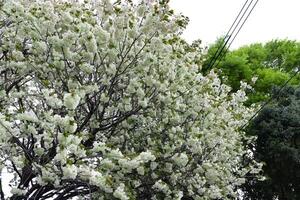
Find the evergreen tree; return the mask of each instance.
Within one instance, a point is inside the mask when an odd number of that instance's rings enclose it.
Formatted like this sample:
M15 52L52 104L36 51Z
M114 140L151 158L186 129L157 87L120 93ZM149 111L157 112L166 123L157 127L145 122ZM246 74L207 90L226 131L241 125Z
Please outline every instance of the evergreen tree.
M281 92L279 96L275 98L275 102L271 105L263 109L253 122L248 132L258 137L253 148L254 150L254 158L265 163L263 167L263 172L266 179L263 181L259 181L256 177L252 178L249 178L244 186L246 199L265 200L271 200L275 199L284 200L296 200L300 199L300 89L298 88L288 87ZM274 90L273 95L278 95L278 88Z

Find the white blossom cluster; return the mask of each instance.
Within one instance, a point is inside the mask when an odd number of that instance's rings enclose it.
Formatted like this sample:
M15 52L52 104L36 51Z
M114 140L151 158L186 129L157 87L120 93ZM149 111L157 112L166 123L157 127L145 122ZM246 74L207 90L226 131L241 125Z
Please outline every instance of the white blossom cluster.
M165 1L143 1L135 5L128 0L116 1L103 0L80 3L67 1L5 0L0 3L0 143L1 165L13 171L16 177L13 192L14 197L43 199L60 198L65 199L77 196L91 196L96 199L209 199L233 199L236 195L235 187L243 183L245 173L258 169L256 164L242 165L242 156L247 153L243 144L250 140L239 129L249 118L253 112L252 108L243 107L243 103L246 99L245 93L242 89L235 93L230 93L230 88L220 82L216 74L212 72L205 76L200 73L201 67L196 63L200 53L188 49L192 48L179 37L187 22L185 17L174 14Z

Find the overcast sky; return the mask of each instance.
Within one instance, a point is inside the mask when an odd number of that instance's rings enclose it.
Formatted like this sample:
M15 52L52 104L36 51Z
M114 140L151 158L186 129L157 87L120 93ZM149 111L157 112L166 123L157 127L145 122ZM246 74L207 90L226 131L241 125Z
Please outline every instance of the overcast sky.
M243 45L255 42L264 42L273 39L291 39L300 40L300 0L260 0L250 16L248 20L237 37L232 45L233 49ZM190 18L190 22L183 36L186 40L190 42L196 39L201 39L204 44L209 44L216 40L216 38L222 35L225 35L246 0L171 0L171 6L176 12L180 12L182 13Z

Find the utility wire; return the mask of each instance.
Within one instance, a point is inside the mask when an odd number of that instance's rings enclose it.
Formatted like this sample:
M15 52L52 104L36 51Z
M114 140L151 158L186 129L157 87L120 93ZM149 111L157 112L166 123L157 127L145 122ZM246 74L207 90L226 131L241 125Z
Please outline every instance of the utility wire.
M227 38L227 39L224 45L216 51L210 63L209 62L209 67L208 69L212 68L217 60L218 60L216 65L217 67L221 60L226 54L239 33L251 14L259 1L260 0L256 0L256 1L252 7L244 20L238 30L234 35L233 39L231 41L228 46L226 46L229 41L232 35L232 34L229 35L230 32L233 27L233 26L242 12L244 8L247 4L248 0L247 0L240 11L234 22L227 33L224 39ZM256 111L246 123L239 128L239 130L241 130L245 129L254 118L270 103L281 94L282 91L294 77L298 74L300 70L298 66L297 72L296 70L293 75L282 85L276 94L272 96ZM248 10L250 6L253 2L253 0L252 0L247 7L241 18L239 20L232 33L235 31L241 21ZM222 53L225 47L226 48L223 54ZM219 61L218 59L220 57Z
M239 26L245 15L248 11L252 4L254 0L251 0L251 1L248 5L244 11L242 15L239 19L237 23L234 27L232 31L229 35L228 37L226 34L225 39L227 36L226 42L222 44L221 48L217 54L217 55L214 60L213 58L212 61L210 64L208 69L209 69L213 68L216 62L220 57L221 56L223 51L226 47L231 38L234 34L236 30ZM244 8L247 4L248 1L246 1L243 7L239 13L238 17L239 17ZM240 30L244 23L245 23L245 19L239 29ZM254 5L251 10L256 6ZM236 33L235 36L237 35ZM231 27L230 29L232 29Z
M294 73L280 88L276 94L272 96L256 111L246 123L239 128L239 130L241 130L245 129L254 118L270 103L276 98L280 95L283 90L294 77L299 73L300 69L298 68ZM246 17L231 41L227 47L222 55L221 54L222 52L225 47L230 39L232 35L229 36L227 41L226 42L223 46L219 53L220 54L216 56L214 63L213 62L211 66L212 68L217 59L218 61L216 67L217 67L220 62L224 56L225 56L229 49L232 44L241 30L245 23L246 22L256 6L259 0L256 0L256 1ZM244 15L247 11L251 4L252 4L253 0L252 0L249 5L248 5L246 10L243 15L239 21L240 22ZM246 2L242 9L243 9L247 2L246 0ZM221 55L220 59L218 60L218 59L220 55ZM236 26L234 30L238 27ZM238 16L240 15L241 11L240 12ZM219 50L215 52L217 52L220 50L218 49Z
M216 67L218 66L221 61L225 56L229 49L232 44L241 30L245 23L248 19L252 12L256 6L259 0L256 0L256 1L246 17L236 33L235 34L233 38L229 44L226 48L223 54L219 56L221 57L220 58L215 66Z
M208 66L209 68L207 69L209 69L212 63L216 58L216 57L219 53L219 52L222 48L223 44L224 46L224 41L226 44L225 40L225 38L227 42L228 40L229 35L230 37L230 33L235 24L240 16L242 12L247 4L249 0L247 0L243 5L241 9L235 19L231 26L227 32L224 38L223 37L222 45L219 47L218 47L217 51L216 51L211 59L209 64Z
M244 4L242 8L237 16L234 21L223 40L223 44L219 47L213 56L210 62L209 63L207 70L208 70L214 67L214 66L218 59L219 60L216 66L217 66L220 61L220 60L224 54L222 54L222 53L225 48L225 52L227 52L229 48L242 28L249 17L253 10L256 6L259 0L256 0L256 1L253 6L253 3L254 0L253 0L249 3L247 7L246 6L248 2L248 0L244 3ZM227 45L230 40L233 35L234 35L233 39L231 41L228 46ZM248 14L244 20L244 17L247 12L248 12ZM242 24L243 25L239 26L242 20L243 20ZM252 7L249 12L248 11L250 7L251 7L252 5ZM238 30L235 34L235 32L238 27ZM247 8L244 10L245 6ZM224 42L225 38L227 40ZM237 24L234 23L238 22L237 23Z
M246 0L238 14L235 19L231 26L227 32L226 36L224 37L223 41L224 43L224 39L227 38L225 44L221 45L217 50L210 61L207 69L203 69L205 70L209 70L212 66L212 62L214 64L218 58L222 53L222 52L226 46L234 32L239 26L239 24L245 15L252 4L254 0L251 0L247 7L247 4L249 0ZM239 31L235 34L234 35L234 40L240 31L242 27L243 26L253 10L259 0L256 0L256 2L252 8L251 9L246 18L238 30ZM232 44L233 40L230 42L230 46ZM190 91L188 90L193 89L191 88L187 90ZM232 33L229 32L233 31L232 32ZM245 8L246 6L246 10ZM236 23L237 21L237 25Z
M248 126L248 125L257 115L261 111L270 103L273 101L271 100L273 100L279 96L282 91L293 78L297 75L300 70L299 68L297 68L297 72L296 70L293 75L283 84L277 93L278 94L276 94L272 96L258 109L244 125L239 128L239 130L242 130Z

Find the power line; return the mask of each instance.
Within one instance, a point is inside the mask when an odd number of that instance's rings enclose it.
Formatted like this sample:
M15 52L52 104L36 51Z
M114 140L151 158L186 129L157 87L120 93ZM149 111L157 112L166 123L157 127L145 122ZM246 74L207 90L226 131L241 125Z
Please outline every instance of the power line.
M234 32L245 15L252 4L254 0L251 0L247 7L247 4L249 0L246 0L235 19L231 26L227 32L226 37L225 35L224 39L227 38L227 39L224 45L221 45L217 50L210 61L210 62L207 69L203 69L205 70L209 70L212 66L211 65L211 63L215 63L218 58L226 46ZM251 9L246 18L238 30L238 31L234 36L234 40L240 31L242 27L245 23L252 12L254 8L257 4L259 0L256 0L256 2L252 8ZM230 46L232 44L233 40L230 42ZM232 33L230 33L232 29L233 29ZM187 90L189 91L191 88ZM246 6L246 10L245 8ZM236 23L237 21L237 25Z
M239 12L233 23L227 33L223 40L223 44L219 47L213 56L209 64L207 69L209 69L213 68L216 62L220 57L220 55L222 59L222 53L225 48L233 35L234 35L233 39L231 41L225 51L228 51L229 48L242 28L249 17L253 10L256 6L259 0L256 0L256 1L253 6L252 5L254 0L250 0L252 1L247 5L248 1L248 0L243 4L243 5L242 9ZM248 14L244 20L243 19L244 17L247 12L249 13ZM234 33L238 27L238 31L234 34ZM243 20L241 26L239 26L242 20ZM252 6L252 7L249 12L248 11L251 6ZM224 42L225 38L227 40ZM245 6L246 8L244 11ZM219 60L218 64L220 62ZM237 25L236 23L237 21Z
M256 0L256 1L248 13L246 17L239 28L238 29L233 38L227 47L225 46L227 45L231 37L246 13L250 7L254 0L251 0L251 1L244 12L243 12L242 16L234 28L231 34L229 34L233 27L236 22L247 4L248 0L243 4L243 6L227 33L223 40L223 43L226 38L226 41L222 46L221 48L218 48L210 62L208 66L208 69L212 68L220 56L220 58L216 65L217 67L221 60L226 54L239 33L251 14L259 1L260 0ZM281 87L278 91L277 94L272 96L254 113L246 123L239 128L239 130L242 130L247 127L247 126L257 115L261 111L270 103L276 98L279 96L282 91L288 84L298 73L300 71L299 68L294 73ZM225 47L226 48L223 54L222 53Z
M283 84L279 90L276 95L271 96L271 98L267 99L269 100L265 102L251 117L244 125L239 128L239 130L242 130L247 127L247 126L257 115L261 111L273 100L279 96L282 91L287 85L298 73L300 71L298 67L297 70L298 71L295 71L293 75Z
M234 36L232 40L227 47L224 52L223 55L222 54L219 60L215 66L217 67L218 65L221 61L224 56L225 56L233 42L234 41L241 30L245 23L248 19L250 15L256 6L259 0L256 0L256 1L246 17L242 24L239 28L235 35Z
M227 37L228 38L225 43L222 47L221 50L219 48L216 52L213 57L214 62L211 61L209 67L212 68L220 56L220 59L219 60L216 65L217 67L221 60L226 54L239 33L251 14L256 6L259 0L256 0L256 1L252 7L249 12L231 41L228 46L226 46L231 37L233 35L232 34L228 37L228 35L225 36L225 38ZM300 71L299 68L294 73L281 87L276 94L272 96L256 111L246 123L239 128L241 130L242 130L247 127L250 122L270 103L281 94L282 91L288 84L299 72ZM245 11L240 19L238 23L235 27L233 31L234 32L238 26L239 22L241 21L251 4L252 4L253 0L252 0L247 7ZM241 12L244 8L248 1L249 0L247 0L243 6L243 7L239 13L233 24L236 22L238 17L240 16ZM234 26L232 25L227 33L227 35L232 28ZM222 55L222 52L225 47L226 48L224 52ZM219 52L218 54L216 53Z
M229 36L227 36L226 42L223 44L221 49L218 53L216 58L215 59L209 67L210 67L209 69L214 67L215 62L218 60L222 53L225 47L226 47L232 36L238 27L248 10L252 4L254 0L251 0L251 1L246 8L232 31ZM246 1L242 9L245 7L248 1ZM238 16L239 16L241 12L240 12ZM244 24L245 20L243 23Z
M241 9L236 17L234 21L227 32L224 38L223 39L222 44L217 50L214 54L210 61L209 65L208 66L209 68L207 69L209 69L212 63L216 58L216 57L219 53L220 49L222 49L223 44L224 46L223 42L224 44L226 38L226 41L228 41L227 38L228 38L231 31L237 21L241 14L247 4L249 0L247 0L243 5Z

